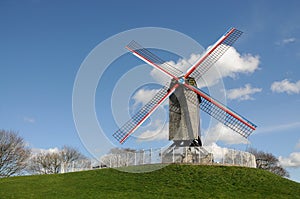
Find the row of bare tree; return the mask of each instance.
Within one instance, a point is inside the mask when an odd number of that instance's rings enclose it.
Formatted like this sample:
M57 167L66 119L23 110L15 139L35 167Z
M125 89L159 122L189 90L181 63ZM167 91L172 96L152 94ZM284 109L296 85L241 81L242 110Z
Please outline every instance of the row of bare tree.
M81 168L90 168L91 166L91 162L76 149L73 148L68 146L64 146L63 148L57 151L49 152L50 151L45 152L41 152L32 155L28 162L27 169L28 172L34 174L50 174L61 173L65 172L72 171L72 169L76 167L76 168L80 167Z
M91 167L91 162L75 148L64 146L59 150L51 152L49 151L42 151L34 154L23 139L17 133L10 131L0 130L0 178L27 173L36 174L51 174L71 171L71 169L75 167L84 168ZM277 158L273 154L260 151L255 150L257 149L249 149L248 151L256 156L257 168L267 170L280 176L285 177L289 177L289 173L285 169L281 167ZM134 152L134 150L128 149L112 149L110 154L122 154L128 152ZM108 156L106 156L101 160L107 164L109 163L103 160L109 160Z
M31 149L27 145L23 138L19 137L17 133L10 131L0 130L0 177L6 177L28 173L33 174L51 174L70 171L75 167L90 167L90 161L76 149L72 147L66 146L62 147L60 150L52 151L41 151L37 153L33 153Z

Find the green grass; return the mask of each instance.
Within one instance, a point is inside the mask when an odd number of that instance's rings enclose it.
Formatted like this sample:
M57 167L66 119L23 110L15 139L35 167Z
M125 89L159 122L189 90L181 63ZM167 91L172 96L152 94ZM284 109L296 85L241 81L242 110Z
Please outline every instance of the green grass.
M0 198L183 198L277 198L300 198L300 184L280 177L266 171L256 169L237 167L213 166L181 165L170 165L159 170L148 173L130 173L122 172L112 169L104 169L55 175L46 175L15 177L0 179ZM138 166L137 169L142 169Z

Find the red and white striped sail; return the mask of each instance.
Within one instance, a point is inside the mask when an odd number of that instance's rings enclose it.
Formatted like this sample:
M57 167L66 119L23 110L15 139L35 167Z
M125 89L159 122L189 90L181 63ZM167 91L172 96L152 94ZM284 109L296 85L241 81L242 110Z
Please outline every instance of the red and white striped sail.
M206 93L197 88L187 84L184 85L198 94L201 96L202 101L200 105L201 110L212 116L214 118L223 124L241 135L246 138L255 130L257 126L251 122L224 105L222 103L215 99L210 96Z
M143 124L146 120L158 107L160 105L173 93L178 86L178 84L174 84L173 88L169 89L168 85L164 86L149 102L145 105L128 121L117 131L113 134L113 138L114 137L121 143L123 143L139 126Z
M155 68L156 68L167 74L171 77L175 79L178 79L179 76L183 74L183 72L171 65L154 54L152 53L148 50L144 48L139 44L135 41L132 41L125 47L129 50L136 56L147 63Z
M226 32L216 43L205 52L202 56L186 73L184 77L186 78L190 76L191 77L195 78L195 80L197 80L211 68L216 61L220 59L223 54L228 50L237 39L241 36L242 32L234 28L232 28Z

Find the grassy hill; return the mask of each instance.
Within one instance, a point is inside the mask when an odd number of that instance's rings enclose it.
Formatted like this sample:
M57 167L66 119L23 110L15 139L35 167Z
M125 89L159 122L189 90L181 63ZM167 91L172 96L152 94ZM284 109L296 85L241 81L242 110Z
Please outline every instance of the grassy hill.
M128 173L122 172L112 169L103 169L88 171L63 174L15 177L0 179L0 198L252 198L300 198L300 184L280 177L265 171L256 169L237 167L213 166L181 165L170 165L159 170L148 173Z

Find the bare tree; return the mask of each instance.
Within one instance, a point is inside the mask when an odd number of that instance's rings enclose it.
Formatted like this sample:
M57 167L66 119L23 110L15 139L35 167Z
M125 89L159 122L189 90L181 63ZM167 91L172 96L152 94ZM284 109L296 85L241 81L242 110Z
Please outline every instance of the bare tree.
M31 157L28 169L29 172L35 174L52 174L65 172L72 171L76 166L76 169L84 167L90 167L90 161L76 149L68 146L64 146L61 150L50 152L41 152Z
M73 167L88 167L86 163L87 162L89 162L85 156L76 149L72 147L68 146L63 146L59 153L61 160L62 168L64 172L67 171L68 171Z
M68 146L63 146L63 147L60 152L60 154L61 158L64 163L69 163L80 159L84 159L85 157L85 156L81 154L78 150L72 147Z
M256 158L257 168L265 170L267 170L282 177L289 177L289 175L288 171L283 168L279 163L279 161L273 154L264 152L262 151L258 151L257 149L251 148L247 150L249 151L248 152L252 153L255 157Z
M26 167L28 158L30 157L31 151L29 148L27 148L26 144L23 139L24 138L19 137L16 132L10 131L0 130L0 177L7 177L20 174Z
M53 174L58 173L60 172L61 164L61 159L58 152L41 152L31 157L28 169L28 171L35 174Z

